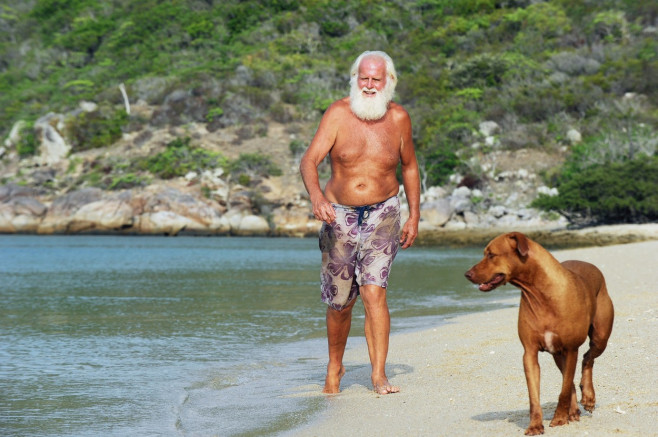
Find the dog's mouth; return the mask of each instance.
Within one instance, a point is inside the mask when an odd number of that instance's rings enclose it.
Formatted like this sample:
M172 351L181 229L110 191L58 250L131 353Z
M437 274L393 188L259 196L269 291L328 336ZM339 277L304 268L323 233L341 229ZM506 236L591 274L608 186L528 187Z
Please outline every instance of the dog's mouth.
M492 279L485 283L479 284L478 288L480 291L487 292L492 290L505 283L505 275L501 273L497 273L499 274L494 275Z

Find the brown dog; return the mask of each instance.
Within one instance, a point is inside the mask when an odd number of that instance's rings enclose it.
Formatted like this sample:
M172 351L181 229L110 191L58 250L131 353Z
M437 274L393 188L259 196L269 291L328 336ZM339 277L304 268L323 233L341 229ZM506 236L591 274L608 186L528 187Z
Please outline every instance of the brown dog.
M581 404L590 413L595 407L595 395L592 379L592 371L594 360L603 353L612 330L614 315L613 305L607 291L603 275L594 265L584 262L571 260L560 263L542 246L517 231L495 237L484 250L484 258L464 274L467 279L479 285L481 291L488 292L508 282L522 290L518 321L518 333L524 349L523 361L530 402L530 423L525 435L538 435L544 432L542 409L540 403L540 370L538 362L538 351L550 352L563 377L562 386L556 410L550 426L557 426L579 420L580 412L577 402L576 390L573 383L578 356L578 349L590 335L589 349L583 357L581 387L582 395Z

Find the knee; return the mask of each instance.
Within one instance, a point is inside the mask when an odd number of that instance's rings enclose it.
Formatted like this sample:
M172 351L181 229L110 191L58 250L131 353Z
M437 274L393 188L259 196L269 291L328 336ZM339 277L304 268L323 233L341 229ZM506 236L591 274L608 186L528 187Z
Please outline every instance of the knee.
M337 310L328 305L327 309L327 313L326 315L327 319L334 320L341 323L351 319L352 314L352 310L356 299L351 302L341 310Z
M360 294L363 301L365 307L376 308L387 307L386 294L386 289L378 286L370 285L366 286L362 286L360 290Z

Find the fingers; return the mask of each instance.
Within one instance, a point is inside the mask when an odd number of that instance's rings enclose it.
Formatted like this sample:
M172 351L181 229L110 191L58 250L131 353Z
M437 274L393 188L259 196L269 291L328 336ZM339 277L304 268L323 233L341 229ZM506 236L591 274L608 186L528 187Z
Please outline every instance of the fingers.
M318 202L318 204L314 206L314 215L317 220L323 221L329 224L335 221L336 214L332 204L327 201L321 201L323 202Z
M412 246L417 236L417 229L407 222L404 226L401 233L400 241L402 249L405 249Z

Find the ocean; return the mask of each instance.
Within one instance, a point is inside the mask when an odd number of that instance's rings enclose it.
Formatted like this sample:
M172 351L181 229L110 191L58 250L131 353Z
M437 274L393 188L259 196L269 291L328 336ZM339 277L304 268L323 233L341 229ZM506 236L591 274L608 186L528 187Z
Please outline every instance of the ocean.
M0 235L0 436L256 436L281 434L311 421L327 407L327 399L321 394L326 366L325 306L319 299L319 251L316 239L205 237ZM388 300L392 319L392 334L432 328L457 315L496 308L511 289L497 292L496 296L482 293L464 279L463 272L481 257L482 248L415 247L398 253L389 282ZM357 303L348 348L364 343L362 305Z

